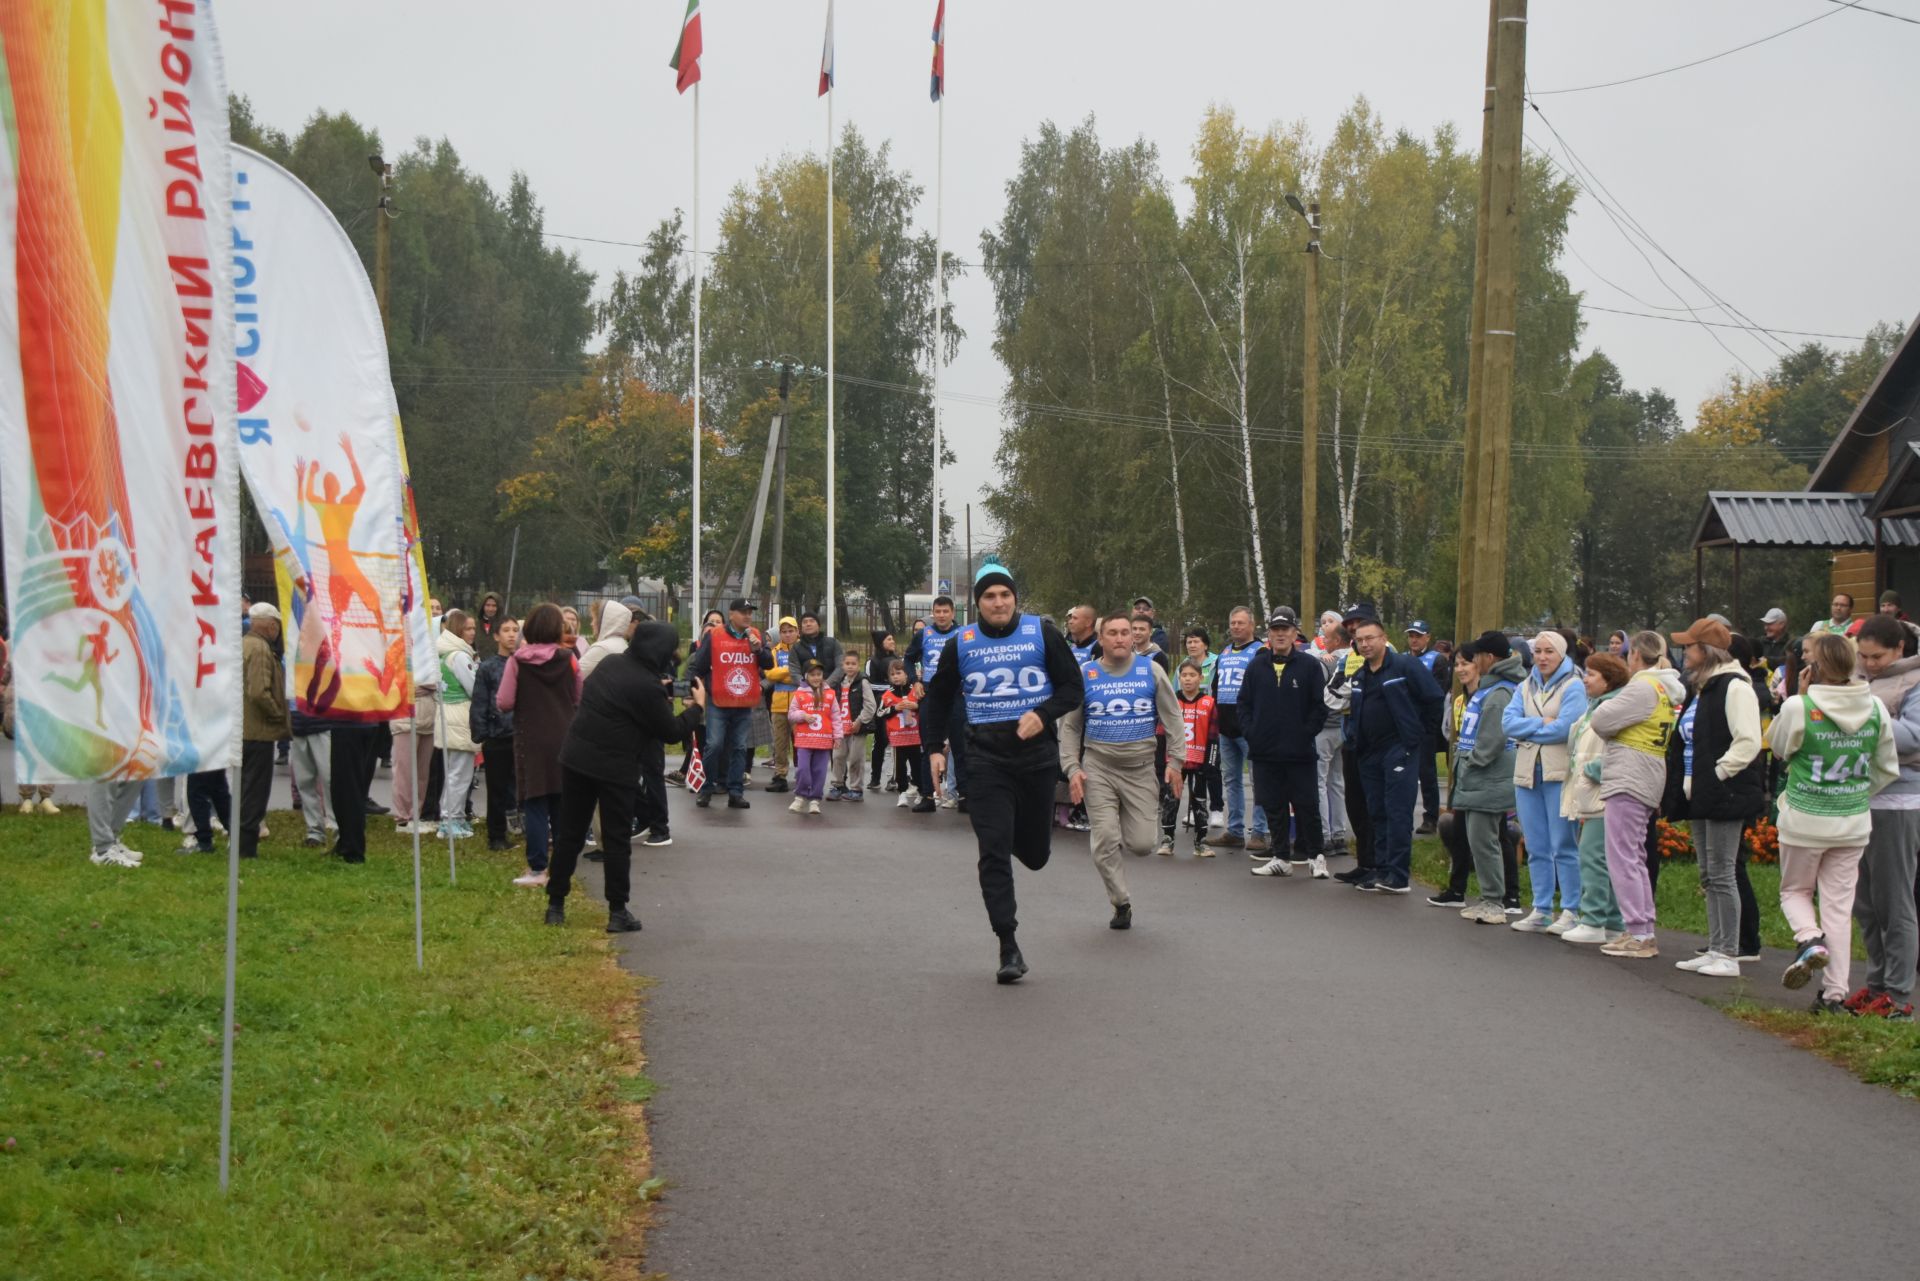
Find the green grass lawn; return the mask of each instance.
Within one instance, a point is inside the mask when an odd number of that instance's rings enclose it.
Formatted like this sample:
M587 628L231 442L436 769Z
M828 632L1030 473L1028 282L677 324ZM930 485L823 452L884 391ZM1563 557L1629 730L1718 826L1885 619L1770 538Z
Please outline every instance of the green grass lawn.
M368 865L350 868L299 846L294 815L271 815L272 838L242 871L231 1195L216 1187L226 856L175 855L176 835L135 823L126 838L147 855L139 870L90 865L83 815L25 819L10 811L0 818L0 852L11 886L0 920L0 1224L8 1276L24 1278L539 1278L629 1276L637 1270L649 1175L641 1104L651 1087L639 1067L635 986L616 969L596 912L586 907L564 931L541 926L539 893L509 886L520 860L464 841L458 887L449 886L446 849L423 838L427 971L414 968L411 857L386 820L376 820Z
M1697 864L1685 861L1670 861L1664 865L1655 894L1658 926L1705 936L1707 932L1705 897L1699 883ZM1779 870L1777 865L1749 863L1749 874L1760 909L1762 941L1769 947L1790 948L1794 939L1779 907ZM1450 860L1438 837L1421 837L1414 842L1413 864L1415 877L1435 887L1447 884ZM1520 865L1521 901L1530 905L1531 884L1524 859ZM1477 894L1477 878L1470 878L1469 897ZM1856 955L1861 954L1856 940Z
M1827 1015L1816 1016L1801 1010L1785 1010L1752 1002L1734 1002L1729 1011L1740 1019L1842 1065L1864 1081L1886 1086L1907 1097L1920 1099L1920 1024Z

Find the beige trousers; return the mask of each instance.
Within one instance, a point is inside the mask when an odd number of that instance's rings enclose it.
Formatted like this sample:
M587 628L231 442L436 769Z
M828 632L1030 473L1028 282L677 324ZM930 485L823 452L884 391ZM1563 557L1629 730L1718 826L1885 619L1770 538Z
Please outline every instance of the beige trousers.
M1144 744L1115 748L1089 743L1083 761L1086 811L1090 825L1090 852L1105 885L1111 904L1117 907L1130 901L1122 864L1123 850L1142 856L1151 852L1159 839L1159 792L1155 776L1152 740Z
M772 726L772 774L774 778L783 779L787 778L792 757L792 726L786 711L771 712Z

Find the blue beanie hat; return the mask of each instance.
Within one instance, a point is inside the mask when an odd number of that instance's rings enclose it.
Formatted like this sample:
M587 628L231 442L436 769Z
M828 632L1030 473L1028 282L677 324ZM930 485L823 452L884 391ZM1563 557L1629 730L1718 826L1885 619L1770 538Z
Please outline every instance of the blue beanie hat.
M1004 585L1017 596L1017 589L1009 571L995 559L988 559L981 566L975 578L973 589L973 598L977 602L985 590L991 586Z

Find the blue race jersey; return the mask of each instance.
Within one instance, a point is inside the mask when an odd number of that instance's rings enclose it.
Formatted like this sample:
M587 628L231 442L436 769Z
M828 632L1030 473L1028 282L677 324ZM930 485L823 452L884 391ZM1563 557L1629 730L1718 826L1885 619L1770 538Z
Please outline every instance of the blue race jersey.
M1513 690L1519 688L1514 682L1501 680L1480 683L1464 710L1456 741L1456 754L1460 756L1471 754L1476 746L1483 701L1494 690L1503 688Z
M1099 663L1088 664L1083 671L1085 683L1084 717L1086 736L1089 741L1112 744L1144 741L1154 738L1157 718L1157 691L1152 658L1136 655L1129 669L1119 674L1112 673Z
M1247 667L1261 646L1260 641L1249 641L1243 648L1230 642L1217 658L1215 669L1217 678L1216 703L1223 705L1237 705L1240 690Z
M951 627L944 633L938 631L930 623L921 634L922 658L920 669L920 678L923 683L931 681L938 667L945 648L959 633L958 625Z
M1692 778L1694 763L1694 742L1695 720L1699 701L1695 699L1687 705L1680 715L1678 722L1678 727L1683 743L1684 777Z
M988 637L976 625L958 629L955 644L967 721L977 725L1015 720L1045 703L1054 693L1046 662L1044 641L1040 619L1023 613L1015 616L1012 634L1003 638Z
M1085 668L1092 660L1092 651L1099 643L1097 637L1083 645L1075 644L1069 640L1069 647L1074 656L1076 665Z

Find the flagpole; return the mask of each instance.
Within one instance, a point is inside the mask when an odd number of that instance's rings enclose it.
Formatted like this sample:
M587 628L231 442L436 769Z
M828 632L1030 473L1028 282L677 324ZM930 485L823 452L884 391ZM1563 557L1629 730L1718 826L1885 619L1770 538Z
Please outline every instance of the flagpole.
M827 633L831 635L837 633L836 584L836 551L835 338L834 296L835 247L833 89L830 82L826 95L828 124L827 245L827 417L826 440L826 595L825 606L828 616ZM831 6L829 16L831 40Z
M944 313L945 309L943 215L944 189L944 83L937 108L936 195L936 336L933 367L933 398L934 420L932 481L932 510L930 540L930 592L939 592L939 542L941 506L940 471L943 448L940 388L944 349ZM942 31L944 41L944 17Z
M692 549L691 624L696 642L703 611L701 572L701 494L702 478L701 405L701 305L703 266L700 249L700 184L699 177L700 137L700 84L696 81L693 85L693 192L692 199L693 325L694 329L692 402L693 406L691 540Z

